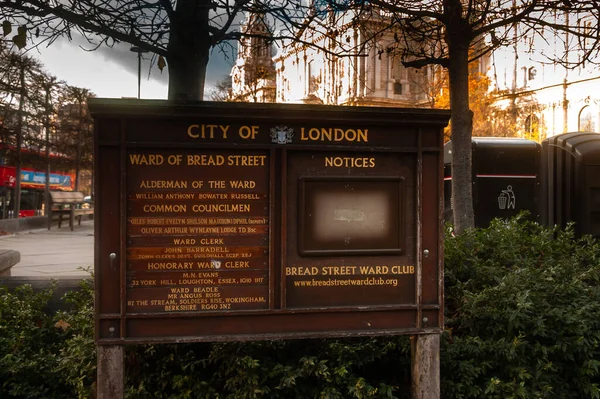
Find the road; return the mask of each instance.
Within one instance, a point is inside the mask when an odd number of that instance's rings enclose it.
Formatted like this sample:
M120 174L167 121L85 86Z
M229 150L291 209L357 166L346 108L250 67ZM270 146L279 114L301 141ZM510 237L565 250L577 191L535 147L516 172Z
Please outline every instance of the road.
M20 232L12 235L0 236L0 249L16 250L20 252L21 258L20 262L11 268L11 276L59 277L74 276L89 276L89 272L82 270L82 268L89 268L92 272L94 263L94 221L82 221L81 225L75 225L74 231L70 231L68 224L59 229L55 226L50 230L44 229Z

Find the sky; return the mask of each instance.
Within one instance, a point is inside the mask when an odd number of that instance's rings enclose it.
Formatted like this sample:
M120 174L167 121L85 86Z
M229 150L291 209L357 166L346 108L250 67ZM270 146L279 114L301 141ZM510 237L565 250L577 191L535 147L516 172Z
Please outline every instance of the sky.
M28 54L39 59L47 72L70 85L90 89L97 97L108 98L137 97L138 81L138 64L137 53L131 52L129 44L119 44L111 48L103 46L94 51L85 51L91 47L81 40L76 38L71 42L63 37L48 47L30 50ZM163 69L162 74L156 65L150 70L150 61L151 55L148 53L143 55L141 71L141 98L152 99L166 99L168 91L168 68ZM225 78L230 72L233 61L225 59L215 50L209 63L206 81L207 89Z

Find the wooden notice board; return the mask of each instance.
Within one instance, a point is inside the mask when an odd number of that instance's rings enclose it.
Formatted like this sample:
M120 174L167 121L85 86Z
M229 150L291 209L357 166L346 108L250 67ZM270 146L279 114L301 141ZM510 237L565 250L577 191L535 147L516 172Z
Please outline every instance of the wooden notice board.
M203 102L181 104L165 101L92 99L89 106L95 121L95 230L96 336L98 344L245 340L425 333L438 332L443 328L442 166L442 132L450 114L437 110L341 107Z

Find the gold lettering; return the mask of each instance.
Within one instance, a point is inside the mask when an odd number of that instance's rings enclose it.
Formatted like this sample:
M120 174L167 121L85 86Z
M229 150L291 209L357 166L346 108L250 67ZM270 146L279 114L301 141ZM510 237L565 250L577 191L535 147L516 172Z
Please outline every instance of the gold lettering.
M389 270L389 266L360 266L359 269L361 274L365 274L370 275L374 274L379 275L384 274L388 274Z
M222 134L223 139L227 139L227 132L230 126L229 125L223 126L224 125L219 125L220 130L221 128Z
M352 142L356 141L357 139L357 135L356 131L352 129L348 129L345 133L345 137L347 141Z
M238 133L240 137L241 138L245 140L250 139L254 140L257 134L258 134L259 126L241 126L238 132Z
M231 199L244 200L259 200L261 197L257 194L242 194L232 193L231 195Z
M184 239L174 238L173 241L174 245L193 245L196 243L196 239Z
M344 138L344 131L341 129L335 129L334 141L342 141Z
M215 225L268 225L268 217L202 217L167 217L163 218L155 217L149 217L147 218L128 218L129 222L133 225L151 225L186 226L216 226L214 227L204 227L200 228L184 227L178 227L178 229L189 229L187 230L177 230L172 227L164 227L164 232L169 232L175 234L181 234L196 233L200 234L213 233L232 233L234 234L239 232L239 227L218 227ZM166 230L171 228L175 230Z
M163 194L161 193L136 193L135 196L136 199L153 200L162 200L163 198Z
M228 158L228 166L243 166L248 167L261 166L265 166L266 155L229 155Z
M163 234L163 228L159 227L144 227L146 228L141 228L141 233L144 234Z
M195 304L193 305L169 305L165 306L165 311L193 311L197 310L197 306Z
M189 136L192 138L197 139L199 136L199 134L192 133L193 128L194 129L198 129L199 127L200 126L195 124L189 126L187 132L188 136Z
M153 306L162 306L172 304L174 305L176 302L173 300L160 300L156 299L158 300L150 300L150 304Z
M153 204L151 205L143 205L143 212L149 213L166 212L172 213L173 211L178 213L187 211L187 205L182 205L172 204L174 205L166 204Z
M231 180L230 182L229 180L230 187L234 189L248 189L255 188L256 186L256 182L251 180Z
M205 128L209 131L209 138L212 139L214 138L214 129L218 126L216 125L203 125L203 132ZM204 139L204 134L203 137Z
M146 265L148 270L188 270L193 268L193 262L150 262Z
M348 168L356 167L357 168L371 168L375 167L375 158L359 157L325 157L325 167Z
M224 156L220 155L190 154L187 157L187 166L221 166L224 164L225 160Z
M235 278L220 278L216 280L219 285L228 284L237 284L238 282L239 281Z
M312 128L309 131L309 136L310 140L314 141L319 140L320 133L319 130L320 129Z
M135 279L131 282L133 286L139 286L137 285L146 286L153 286L157 285L157 281L155 280L145 280Z
M183 253L183 248L165 248L164 254L165 253Z
M154 180L144 180L140 182L140 188L161 188L174 189L172 188L179 189L186 189L188 185L186 181L176 181Z
M201 200L225 200L229 199L227 193L199 193L198 195L198 199Z
M300 140L303 141L307 141L308 139L308 138L305 134L305 128L302 127L301 130L301 135Z
M289 276L293 276L314 275L318 275L320 270L316 267L286 267L286 275Z
M260 296L258 297L236 297L224 298L226 303L266 303L266 301L265 297Z
M194 199L194 194L192 193L168 193L164 196L166 200L189 200Z
M197 279L182 279L178 280L178 285L215 285L215 281L214 279L206 278L201 278Z
M164 234L188 234L188 228L186 227L165 227L163 231L164 231Z
M222 238L203 238L201 239L200 240L200 244L205 245L224 245L224 239Z
M178 294L185 293L189 293L190 291L190 289L188 288L172 288L170 289L171 293L180 293Z
M225 268L250 268L249 261L228 261L226 262L225 263Z
M322 268L322 274L325 275L354 275L356 271L356 266L327 266Z
M188 127L187 131L187 135L191 138L196 139L215 139L215 133L219 134L218 133L217 128L220 129L221 135L223 139L227 139L227 133L230 127L229 125L212 125L214 124L206 125L193 124Z
M394 274L414 274L415 270L414 265L405 265L399 266L401 265L394 265L396 266L391 266L391 273Z
M157 166L164 164L164 159L163 155L157 154L129 154L129 158L130 164L134 165Z
M208 212L219 212L232 213L230 212L246 213L250 212L250 204L200 204L192 206L192 211L197 213Z
M344 141L347 142L368 142L368 129L345 129L337 128L307 128L301 127L300 132L300 141L317 141L340 142Z
M196 293L218 293L218 287L193 287L193 292Z

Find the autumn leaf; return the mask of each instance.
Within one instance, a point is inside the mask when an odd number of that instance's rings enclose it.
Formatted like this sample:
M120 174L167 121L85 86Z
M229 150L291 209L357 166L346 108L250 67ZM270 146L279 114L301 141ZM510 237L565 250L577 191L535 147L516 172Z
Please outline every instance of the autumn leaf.
M157 65L161 72L161 74L163 70L166 65L166 62L163 56L159 56L158 60Z
M66 331L70 326L70 324L65 321L61 319L55 323L55 327L60 329L64 331Z

